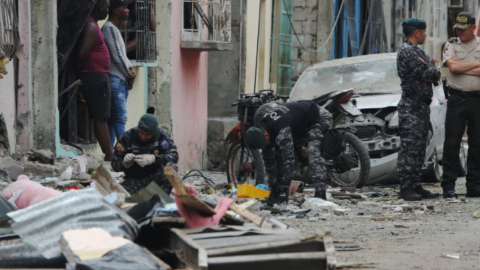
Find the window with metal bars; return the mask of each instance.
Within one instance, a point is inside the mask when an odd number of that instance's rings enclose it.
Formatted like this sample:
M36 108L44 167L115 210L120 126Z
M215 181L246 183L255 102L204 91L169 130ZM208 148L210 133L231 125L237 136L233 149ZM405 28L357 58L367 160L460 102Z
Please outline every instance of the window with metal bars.
M191 44L199 43L214 45L208 50L231 50L230 46L225 45L231 45L231 0L183 0L183 8L182 39L182 48L187 48L194 49L195 46L191 47Z
M0 31L1 36L0 45L0 57L6 56L11 59L14 56L16 49L20 42L19 36L18 25L17 9L15 0L0 0L1 16L1 27Z
M127 45L127 54L129 59L141 62L148 62L156 60L156 21L155 16L156 4L156 0L137 0L128 7L130 11L130 17L123 30L121 30Z

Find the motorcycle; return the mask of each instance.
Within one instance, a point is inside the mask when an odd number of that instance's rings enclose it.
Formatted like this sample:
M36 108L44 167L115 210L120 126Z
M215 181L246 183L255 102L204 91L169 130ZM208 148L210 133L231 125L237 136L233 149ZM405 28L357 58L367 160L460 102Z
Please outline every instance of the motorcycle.
M225 142L231 145L228 151L226 171L229 183L235 186L245 183L252 185L260 184L265 182L265 168L261 154L259 150L251 150L245 147L244 135L247 130L254 125L254 116L259 107L264 104L282 99L285 102L289 96L275 96L272 90L263 90L255 94L243 94L237 102L230 104L238 107L237 111L239 122L228 134ZM327 184L341 186L353 186L358 187L363 186L368 178L370 166L370 160L367 149L357 137L350 133L340 130L343 136L345 150L338 157L329 157L324 154L326 170L331 181ZM360 118L362 114L350 100L354 93L352 89L340 91L335 91L312 100L332 113L334 125L345 115L352 115ZM307 182L311 181L311 173L308 167L308 160L306 148L306 140L295 141L297 146L295 150L297 170L295 179Z
M254 116L260 106L267 103L281 99L285 101L289 96L274 95L274 90L262 90L257 93L251 94L241 94L239 99L229 106L237 106L237 112L239 123L231 129L225 140L226 145L231 144L227 153L226 170L228 181L234 186L246 183L252 185L260 184L265 182L265 168L260 150L251 150L246 147L244 138L246 131L254 125Z

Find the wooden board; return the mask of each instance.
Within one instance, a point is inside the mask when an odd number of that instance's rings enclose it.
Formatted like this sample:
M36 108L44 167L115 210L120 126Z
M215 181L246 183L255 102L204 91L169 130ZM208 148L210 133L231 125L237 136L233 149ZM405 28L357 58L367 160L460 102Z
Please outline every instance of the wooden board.
M203 216L212 216L216 214L215 210L206 204L197 197L193 195L187 193L184 185L183 184L182 180L178 175L176 171L170 166L166 166L164 170L165 175L171 184L175 189L175 197L181 201L184 206L196 211L199 214Z
M230 204L230 209L238 214L244 218L250 221L259 227L264 228L272 228L272 224L267 222L267 220L262 218L247 210L239 205L235 203Z

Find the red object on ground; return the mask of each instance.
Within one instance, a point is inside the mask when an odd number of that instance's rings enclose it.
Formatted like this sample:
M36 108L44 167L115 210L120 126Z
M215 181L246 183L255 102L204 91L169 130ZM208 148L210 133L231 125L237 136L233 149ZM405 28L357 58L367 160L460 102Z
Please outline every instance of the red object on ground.
M208 217L204 217L197 213L196 211L184 206L180 201L180 200L175 197L175 202L177 206L179 212L182 217L185 218L187 228L193 228L211 226L215 226L219 225L220 221L228 210L230 205L235 201L232 199L226 198L220 199L215 209L216 213L214 216ZM189 185L185 185L187 193L193 195L198 196L197 191L193 187Z
M73 187L68 187L67 189L68 191L72 190L76 190L80 189L76 186L71 186Z

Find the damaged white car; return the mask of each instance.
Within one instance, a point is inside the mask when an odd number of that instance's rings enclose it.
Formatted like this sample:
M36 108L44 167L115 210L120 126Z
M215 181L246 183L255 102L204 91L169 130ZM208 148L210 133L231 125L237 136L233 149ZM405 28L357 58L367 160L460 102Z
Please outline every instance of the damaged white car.
M290 101L311 99L333 91L353 88L355 92L352 102L364 114L356 117L346 116L335 123L336 128L343 129L352 133L362 140L369 151L371 166L368 184L385 184L394 183L398 180L397 171L397 160L400 143L397 105L401 97L400 79L397 74L396 53L389 53L354 57L324 62L310 66L301 76L297 82L291 94ZM431 112L430 116L431 124L424 166L423 167L423 180L429 182L439 181L441 176L440 165L442 160L445 128L446 102L441 84L435 86L433 99L430 106ZM460 152L461 177L465 174L466 160L463 146Z

